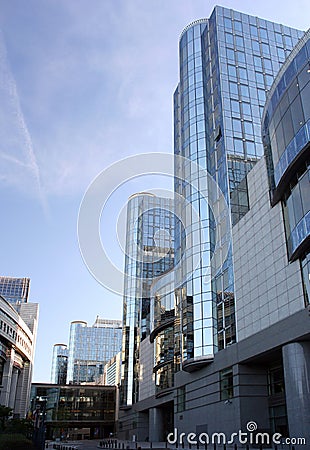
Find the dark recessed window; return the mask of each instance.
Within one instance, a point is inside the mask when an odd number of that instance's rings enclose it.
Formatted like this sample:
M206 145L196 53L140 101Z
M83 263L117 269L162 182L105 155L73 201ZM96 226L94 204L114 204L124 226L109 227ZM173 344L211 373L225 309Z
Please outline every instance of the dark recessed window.
M233 398L233 372L232 367L220 371L220 399L223 400L228 400L232 398Z

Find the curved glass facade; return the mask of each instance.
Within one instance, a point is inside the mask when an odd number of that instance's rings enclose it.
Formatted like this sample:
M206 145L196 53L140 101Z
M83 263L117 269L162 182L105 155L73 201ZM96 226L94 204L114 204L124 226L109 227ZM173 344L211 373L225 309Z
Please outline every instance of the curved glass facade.
M174 96L175 120L174 127L175 153L194 161L209 172L222 192L230 208L232 225L236 224L249 209L246 175L263 154L261 134L261 119L267 94L281 65L303 33L287 27L221 7L216 6L210 18L194 22L183 31L180 40L180 80ZM192 204L199 214L200 222L192 225L201 231L201 239L193 252L200 254L201 262L191 277L177 293L177 313L181 328L181 349L184 368L194 367L196 359L200 363L212 360L214 353L236 341L234 286L232 251L231 246L227 256L223 255L220 270L215 271L212 266L212 257L215 244L216 228L212 210L217 201L206 207L204 197L211 199L211 186L205 193L194 191L190 184L195 174L189 175L188 184L179 182L185 169L176 167L175 191ZM176 256L184 251L185 239L176 227ZM176 273L176 277L184 280L184 274ZM231 242L231 236L227 231L226 242ZM188 272L188 267L182 267L179 271Z
M51 375L51 383L58 384L66 384L67 370L68 356L68 352L67 345L63 344L55 344L53 348L52 362Z
M139 388L140 366L139 362L140 348L140 342L150 335L151 322L150 311L151 286L154 281L163 274L172 269L174 265L174 226L175 222L174 207L174 201L167 198L161 198L149 193L142 193L131 196L128 202L127 209L126 249L124 287L123 320L122 365L120 403L123 407L129 406L138 401L139 397Z
M79 330L79 329L83 327L87 327L87 322L83 321L73 321L70 325L69 349L68 355L67 378L67 383L72 383L74 379L75 360L76 356L76 350L75 348L78 340Z
M154 366L156 393L158 395L161 391L174 387L174 373L180 369L181 359L181 350L180 327L179 315L177 309L179 302L177 298L180 291L178 288L175 292L167 293L165 287L166 279L162 277L152 284L151 289L151 341L154 342Z
M304 257L308 253L309 247L310 225L310 174L309 170L310 158L310 68L310 32L307 32L295 48L283 66L276 79L267 101L263 119L263 134L272 191L272 200L274 204L281 200L283 205L287 241L288 253L291 260Z

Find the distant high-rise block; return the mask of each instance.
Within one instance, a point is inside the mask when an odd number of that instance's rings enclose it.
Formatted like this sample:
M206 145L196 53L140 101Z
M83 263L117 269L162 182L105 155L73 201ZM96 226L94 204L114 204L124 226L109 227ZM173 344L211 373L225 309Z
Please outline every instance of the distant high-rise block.
M26 303L28 300L30 285L30 278L19 278L3 276L0 276L0 294L8 301L13 304Z
M68 349L67 376L66 380L68 384L91 383L96 382L103 373L105 364L120 351L122 339L122 321L97 318L95 322L90 328L85 321L75 321L71 322Z
M68 355L68 350L67 345L63 344L55 344L53 348L52 364L51 373L51 383L58 384L66 384L67 375Z

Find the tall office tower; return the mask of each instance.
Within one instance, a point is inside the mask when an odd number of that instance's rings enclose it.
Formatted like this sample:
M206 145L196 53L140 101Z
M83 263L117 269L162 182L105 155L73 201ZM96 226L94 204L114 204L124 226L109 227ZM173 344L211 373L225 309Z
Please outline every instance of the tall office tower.
M173 269L176 282L175 302L162 292L160 278L151 285L151 306L150 337L153 347L145 346L139 354L144 370L138 403L127 409L126 416L120 416L121 435L126 439L134 434L140 441L148 437L152 441L166 440L168 433L175 429L185 433L212 433L223 431L228 437L237 430L246 430L248 421L256 421L260 429L288 435L285 395L285 381L292 382L291 396L299 382L308 387L309 347L294 341L309 341L309 325L302 286L300 264L295 261L288 263L281 204L271 207L268 180L261 133L261 120L267 96L274 79L293 47L305 33L297 30L221 7L215 7L209 19L198 20L186 27L180 37L180 79L174 95L174 152L194 163L175 164L175 193L186 199L200 215L192 218L192 225L201 235L190 253L198 255L199 265L181 259L189 243L178 223L175 228L175 259L181 263ZM286 211L289 218L287 233L298 248L305 239L306 196L300 193L305 186L302 182L298 188L302 206L294 219L288 185L285 199L289 205ZM217 250L218 229L224 223L218 213L219 192L224 196L229 224ZM304 426L309 418L309 396L306 388L299 391L307 399L305 408L300 400ZM306 270L308 258L303 252L302 267ZM281 107L276 114L277 121L283 112ZM297 426L289 428L292 437ZM182 208L177 214L182 223ZM283 137L283 127L279 134L279 142ZM139 317L136 313L137 330L139 326ZM281 145L273 140L275 149ZM194 164L201 166L200 174ZM296 143L301 135L296 133ZM284 81L278 81L281 89ZM297 375L296 366L301 369ZM132 398L136 388L134 384Z
M19 278L3 276L0 276L0 294L8 301L12 304L16 305L22 303L26 303L28 300L29 291L30 287L30 278Z
M51 383L56 384L66 384L67 375L68 355L68 350L67 345L63 344L55 344L53 348L52 362L51 375Z
M131 196L128 201L127 210L126 250L125 265L123 319L122 366L121 389L121 398L120 404L125 407L137 402L139 398L140 363L140 345L150 333L150 297L151 285L159 277L173 268L174 262L174 228L175 224L174 201L170 199L158 197L150 193L139 193Z
M97 318L95 322L90 328L85 321L75 321L71 322L70 330L69 343L67 373L67 384L71 383L74 384L94 382L103 374L104 365L115 355L120 351L122 340L122 321Z
M175 120L175 154L183 156L198 164L211 175L225 197L231 217L231 225L235 225L249 209L246 175L263 154L261 135L261 118L267 93L281 65L303 33L291 28L217 6L209 19L198 20L185 28L180 39L180 80L174 96ZM193 204L200 215L201 242L196 246L202 260L189 280L183 285L178 294L179 311L182 318L181 333L183 337L182 356L184 370L192 370L212 361L216 352L236 342L234 273L231 247L214 270L212 256L216 243L216 222L218 218L213 215L217 199L211 200L215 193L208 184L207 192L202 194L190 185L194 176L189 175L187 184L179 183L178 178L183 169L176 166L175 191ZM231 243L231 234L228 228L225 240ZM205 198L209 198L209 208L205 207ZM182 241L176 234L176 242Z

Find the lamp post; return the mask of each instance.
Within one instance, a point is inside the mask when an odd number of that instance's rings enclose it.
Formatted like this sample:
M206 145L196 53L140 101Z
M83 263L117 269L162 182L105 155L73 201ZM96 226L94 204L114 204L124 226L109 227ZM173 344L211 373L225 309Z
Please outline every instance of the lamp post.
M45 425L46 405L46 401L36 404L35 410L34 410L32 415L33 421L33 437L32 439L36 449L39 450L43 450L45 447Z

